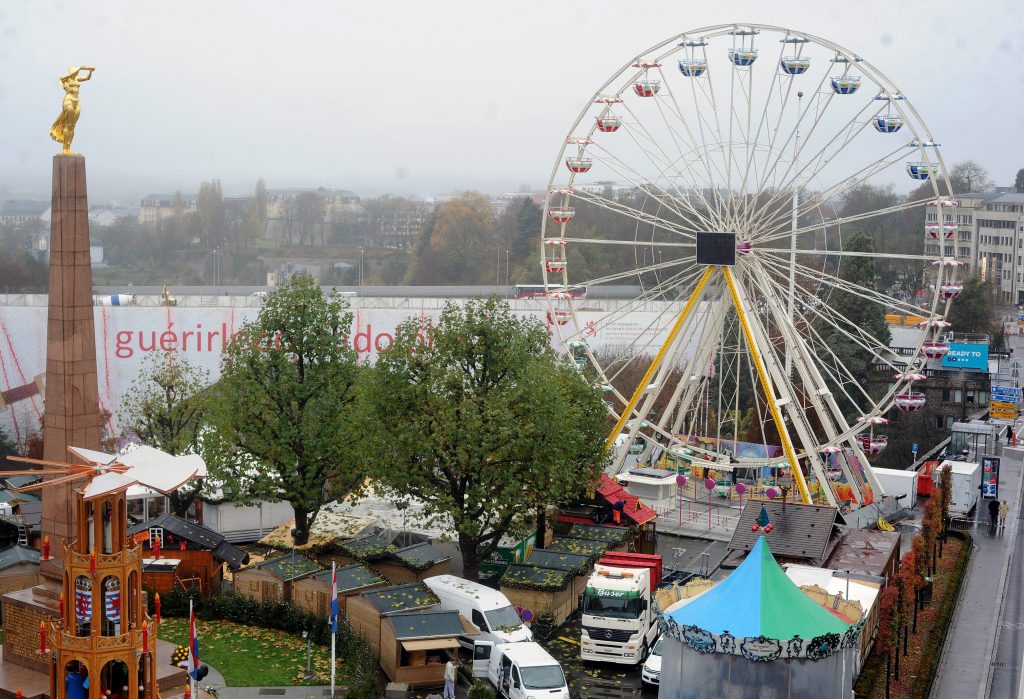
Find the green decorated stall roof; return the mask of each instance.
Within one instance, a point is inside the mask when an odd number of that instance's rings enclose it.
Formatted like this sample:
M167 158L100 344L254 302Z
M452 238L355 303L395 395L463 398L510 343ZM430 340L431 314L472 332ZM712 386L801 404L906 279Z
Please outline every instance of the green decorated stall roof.
M550 568L542 568L538 566L529 564L511 564L500 580L500 585L505 587L546 591L558 591L565 590L569 585L572 575L570 571Z

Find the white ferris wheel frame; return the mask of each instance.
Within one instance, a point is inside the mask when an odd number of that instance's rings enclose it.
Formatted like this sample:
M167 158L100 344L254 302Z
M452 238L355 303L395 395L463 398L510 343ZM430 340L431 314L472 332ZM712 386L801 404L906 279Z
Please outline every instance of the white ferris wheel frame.
M679 432L685 411L679 410L670 424L671 410L666 410L653 425L645 421L673 369L682 366L682 376L693 380L679 380L669 401L669 406L691 405L702 388L701 367L720 345L729 301L737 313L744 343L750 350L750 372L756 374L781 439L784 457L764 462L788 464L801 500L811 502L799 460L803 459L822 485L829 482L822 447L839 445L852 451L861 463L870 486L880 495L885 494L862 448L858 435L872 428L893 405L899 390L912 390L913 380L904 379L921 365L922 348L945 318L951 300L940 294L941 283L955 281L957 262L939 255L901 255L849 252L839 250L809 251L795 248L798 234L840 227L844 224L923 205L917 201L843 218L826 219L820 212L821 205L830 205L853 184L868 182L870 177L905 159L909 147L901 139L902 146L812 197L810 202L819 212L819 222L809 226L798 225L799 217L811 210L795 196L789 198L786 186L779 187L749 222L774 224L773 234L751 239L753 243L777 245L755 248L763 254L762 265L742 265L739 258L735 267L707 267L673 272L684 260L658 261L644 267L591 280L586 285L605 283L651 271L671 274L651 288L642 290L641 297L608 315L619 317L674 286L693 283L689 297L633 395L628 397L613 389L612 393L626 408L618 412L609 407L617 421L606 442L609 449L620 434L626 434L626 446L645 436L640 429L648 428L672 441ZM654 242L586 239L567 234L567 222L555 222L548 216L551 209L566 208L573 197L636 220L640 224L678 234L682 242L657 242L658 248L694 248L697 231L740 230L741 217L733 207L725 217L706 198L699 169L704 168L713 201L724 203L721 187L716 183L710 150L729 148L728 172L724 174L730 207L734 204L733 163L736 65L731 72L728 139L724 138L716 116L717 144L703 137L705 125L712 139L711 124L698 114L691 125L670 89L665 91L689 137L690 151L671 155L646 132L657 159L645 151L653 166L661 169L653 180L617 161L594 137L598 130L593 117L595 104L615 105L640 123L624 98L637 82L648 77L649 65L661 72L661 63L683 49L686 41L701 49L707 64L707 40L732 33L735 48L736 37L765 32L782 35L783 52L788 41L813 43L835 53L836 61L846 63L844 77L852 65L880 89L874 100L883 101L889 115L894 108L914 138L909 148L915 148L922 162L935 169L929 179L938 202L953 195L942 154L917 110L890 79L855 53L835 43L811 34L766 24L731 24L706 27L678 34L629 60L591 96L568 132L552 168L545 201L541 235L543 281L546 289L561 288L563 293L548 293L550 314L564 313L571 317L576 333L565 334L559 322L551 324L566 345L581 337L578 310L572 298L567 266L551 273L546 266L546 247L552 240L564 244L650 245ZM853 424L847 421L826 379L852 375L836 358L833 368L819 364L807 340L795 326L796 317L801 315L804 333L818 333L797 308L804 283L816 283L815 270L797 263L797 255L815 254L842 257L904 259L937 266L927 319L929 326L903 368L878 351L878 342L868 333L837 316L825 304L812 313L838 329L856 345L871 352L875 358L901 373L882 398L869 400L870 408ZM635 187L677 213L685 212L684 220L694 220L701 226L696 229L664 218L642 209L638 210L585 190L573 191L576 172L558 177L573 149L580 159L585 153L609 165ZM846 127L846 142L825 159L823 155L844 134L842 129L814 156L801 160L801 150L811 139L800 142L800 127L811 106L811 100L802 112L799 101L797 124L781 147L768 143L768 154L777 156L772 171L779 163L776 151L787 148L793 138L793 157L784 176L784 184L793 183L794 190L815 178L882 110L867 115L871 101L857 113ZM748 143L752 128L754 101L752 91L747 93L746 165L739 193L745 193L767 111L761 116L754 144ZM922 310L867 288L847 283L837 277L829 280L833 287L908 312ZM686 196L675 196L655 184L673 167L672 175L683 181L701 202L691 205ZM708 284L718 284L720 300L698 327L695 310L703 298ZM748 287L786 299L785 309L769 303L767 309L755 309ZM772 321L786 348L783 361L772 348L772 339L758 315L763 310ZM583 353L604 379L605 373L592 349L584 344ZM680 366L681 352L692 337L698 337L695 352ZM812 407L824 434L817 438L806 411L807 403ZM754 173L755 195L768 185L768 172ZM802 386L814 388L798 398L789 378L796 374ZM627 453L624 446L608 470L617 473ZM821 487L830 505L838 505L832 487ZM700 167L686 168L685 157L695 157ZM844 464L847 480L856 487L856 481ZM782 72L776 65L771 91ZM778 224L785 219L793 222L783 231ZM811 164L817 168L805 177L800 177ZM827 102L810 127L817 126ZM669 87L668 77L661 73L661 84ZM818 91L831 76L826 70ZM865 122L854 132L858 117ZM738 381L741 363L737 358L736 369ZM785 288L777 278L789 279ZM712 462L716 455L709 453L704 455ZM798 171L786 180L794 166ZM714 103L713 93L705 96Z

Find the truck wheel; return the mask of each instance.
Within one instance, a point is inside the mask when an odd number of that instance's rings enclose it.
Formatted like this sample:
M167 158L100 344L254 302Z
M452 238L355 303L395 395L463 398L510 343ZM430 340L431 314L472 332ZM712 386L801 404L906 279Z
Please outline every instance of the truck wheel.
M648 647L648 643L645 639L642 645L641 650L640 662L641 664L645 663L648 655L649 650Z

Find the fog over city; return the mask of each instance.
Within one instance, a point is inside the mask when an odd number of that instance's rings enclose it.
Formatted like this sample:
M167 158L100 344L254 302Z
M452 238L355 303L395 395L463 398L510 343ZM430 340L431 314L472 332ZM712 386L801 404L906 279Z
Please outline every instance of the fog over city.
M84 86L75 150L88 156L92 200L134 202L148 191L196 190L198 182L219 176L226 193L248 192L259 175L275 187L338 186L366 195L387 192L409 194L468 189L496 192L543 186L566 132L591 94L633 56L675 33L729 21L764 22L813 33L850 48L879 68L909 96L941 145L947 163L973 158L988 168L997 184L1009 184L1022 164L1016 144L1024 123L1022 4L1008 0L971 4L946 0L881 4L813 3L715 3L644 2L394 3L308 2L123 2L67 3L24 1L0 4L0 198L47 196L51 155L59 150L46 133L61 105L58 75L73 65L96 65L96 76ZM893 177L899 189L909 190L911 182Z

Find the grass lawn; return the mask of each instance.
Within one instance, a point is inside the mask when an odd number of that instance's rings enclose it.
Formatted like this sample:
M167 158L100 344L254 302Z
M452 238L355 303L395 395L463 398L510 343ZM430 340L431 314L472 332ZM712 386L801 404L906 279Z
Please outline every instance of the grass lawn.
M313 668L320 680L306 681L300 678L306 667L306 641L300 637L279 631L245 626L222 620L206 622L197 620L197 633L199 637L201 661L213 666L222 673L228 686L275 686L323 684L330 676L330 651L328 647L312 645ZM159 638L181 645L188 644L188 618L167 618L162 621L159 630ZM338 660L338 680L344 679L344 661Z

